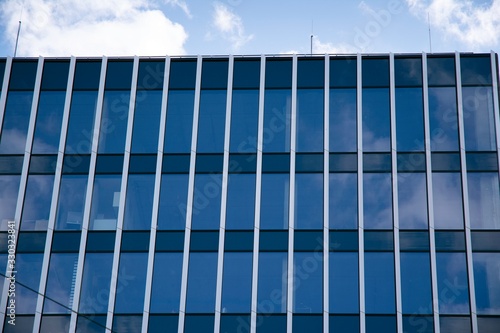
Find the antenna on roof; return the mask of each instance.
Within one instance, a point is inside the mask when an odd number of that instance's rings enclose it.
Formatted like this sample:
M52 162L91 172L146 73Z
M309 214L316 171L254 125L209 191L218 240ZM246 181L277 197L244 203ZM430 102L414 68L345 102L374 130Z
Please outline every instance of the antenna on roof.
M16 40L14 53L14 57L16 57L18 45L21 28L22 22L21 23L24 7L25 1L23 1L22 5L21 12L19 20L19 24L17 34Z
M429 39L430 53L432 53L432 47L431 30L431 24L429 12L428 13L428 29Z
M312 20L311 28L310 43L310 53L312 56L313 52L313 46L314 30L314 21Z

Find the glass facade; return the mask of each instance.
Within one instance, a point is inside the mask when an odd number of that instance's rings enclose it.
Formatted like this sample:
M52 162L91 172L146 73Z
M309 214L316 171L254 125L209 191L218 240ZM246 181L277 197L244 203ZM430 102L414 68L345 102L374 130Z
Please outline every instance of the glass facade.
M230 57L0 59L0 76L7 78L0 90L0 293L2 332L284 332L497 333L500 326L500 152L498 55L492 54L421 54Z

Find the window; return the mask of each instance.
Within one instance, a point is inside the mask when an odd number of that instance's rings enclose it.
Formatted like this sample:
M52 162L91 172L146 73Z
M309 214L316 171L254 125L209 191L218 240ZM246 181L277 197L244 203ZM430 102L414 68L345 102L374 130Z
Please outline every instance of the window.
M232 102L231 121L230 148L230 152L247 153L255 153L257 149L257 130L259 110L259 91L254 89L255 90L233 90Z
M219 229L220 222L222 175L220 174L196 174L195 177L193 205L192 228L195 229Z
M127 124L129 109L130 95L130 91L120 90L109 90L104 92L104 98L101 123L100 127L99 144L98 153L123 153L125 149L125 139L127 128Z
M428 229L427 204L427 197L426 174L421 172L404 173L400 172L398 175L398 200L399 222L399 227L402 229Z
M217 252L191 252L190 255L188 272L186 310L187 313L211 313L215 311L216 276L217 274Z
M500 229L500 190L499 186L498 173L488 172L481 173L469 172L467 174L469 201L469 211L471 228L476 229Z
M262 179L261 198L260 225L262 229L288 229L289 189L289 174L262 173Z
M169 90L168 94L167 113L166 126L164 144L164 151L171 153L190 153L191 149L194 102L194 90Z
M21 221L21 230L46 230L48 226L54 179L54 175L29 175L26 190L26 192Z
M66 92L64 91L42 91L40 94L33 142L32 153L49 153L56 154L59 149L59 142Z
M263 144L263 152L289 152L290 148L290 136L291 114L291 89L267 89L265 93L264 106Z
M75 154L88 154L91 152L92 144L94 121L97 101L97 91L73 91L69 118L67 138L66 139L66 153Z
M465 138L465 145L467 150L474 151L491 151L496 149L495 128L494 112L492 92L491 87L484 87L479 86L475 87L462 87L463 111Z
M401 275L402 303L403 313L414 315L433 314L432 301L431 283L430 262L429 253L425 252L400 252L401 268Z
M224 262L222 282L222 298L221 313L250 313L251 307L252 267L252 252L224 252Z
M255 199L255 174L241 174L231 173L228 177L227 201L226 216L226 229L253 229L254 223Z
M14 175L0 175L0 223L1 221L0 230L7 230L7 221L14 221L16 207L19 187L20 180L20 176Z
M148 253L120 253L120 262L118 270L118 276L116 288L116 299L114 312L119 314L138 313L142 314L144 307L144 301L146 281L147 263Z
M90 230L115 230L116 226L120 196L121 179L121 175L95 175L90 218Z
M108 303L110 290L111 276L111 271L113 263L113 253L87 253L85 256L80 299L79 312L85 314L106 314L108 309Z
M392 216L392 194L391 173L364 173L363 178L364 183L363 187L364 227L367 229L392 229L393 225Z
M148 230L151 228L151 224L153 201L155 178L155 174L130 174L128 177L126 198L124 220L124 230Z
M458 131L457 108L457 101L455 87L431 87L428 89L429 99L430 135L431 137L431 151L458 151Z
M78 257L78 253L51 253L45 296L46 296L43 311L44 314L70 314L71 312L75 280L72 278L76 275Z
M395 291L394 268L394 254L390 252L365 252L365 296L366 312L373 314L390 314L395 313Z
M493 315L500 315L500 293L498 279L498 273L500 270L500 253L473 253L474 281L475 287L476 303L478 314Z
M35 314L38 295L38 291L43 258L43 254L18 253L16 257L15 270L18 271L14 274L16 283L15 298L11 298L16 303L16 314ZM2 275L5 271L2 266Z
M441 314L469 314L469 295L468 288L467 267L465 253L458 252L454 253L438 252L436 256L437 275L439 302L439 310Z
M179 313L180 295L182 271L183 255L181 252L176 252L172 253L168 252L156 252L155 254L152 287L150 310L151 313Z
M396 102L396 131L397 147L398 151L424 151L424 126L423 103L422 88L396 88L396 94L395 98Z
M330 130L329 147L331 152L357 152L357 128L356 89L330 89L330 105L329 126Z
M158 221L158 228L162 230L168 229L179 230L184 230L187 210L188 174L162 174Z
M3 125L0 138L0 154L24 154L26 144L26 140L32 103L33 91L9 91L8 94L4 112Z
M223 152L224 146L225 125L226 109L226 100L227 90L202 90L200 96L200 104L198 130L198 141L197 152L208 153Z
M390 127L390 109L389 88L364 88L362 94L362 105L363 143L363 151L377 152L390 151L390 142L391 138Z
M323 152L324 112L324 89L298 89L297 96L297 138L296 145L297 152Z
M67 229L82 229L83 215L87 186L87 175L72 175L66 174L61 176L61 179L56 217L56 229L62 230Z
M463 220L462 191L461 177L459 173L443 173L433 172L432 177L433 194L435 227L438 229L460 229L464 227Z
M287 252L259 252L259 259L258 282L257 312L266 314L279 313L286 313L287 301L287 278L283 278L287 276Z
M359 313L358 279L358 254L354 252L329 252L329 295L330 313Z
M297 173L295 176L295 228L300 229L323 229L323 174L319 173Z
M157 153L158 141L160 118L162 99L162 90L149 90L139 90L137 94L135 106L132 136L132 144L131 153Z

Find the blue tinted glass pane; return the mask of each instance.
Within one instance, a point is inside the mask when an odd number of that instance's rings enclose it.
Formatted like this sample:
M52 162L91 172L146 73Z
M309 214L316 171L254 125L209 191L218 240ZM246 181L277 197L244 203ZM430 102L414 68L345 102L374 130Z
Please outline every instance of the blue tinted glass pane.
M472 333L471 322L471 318L468 316L440 316L439 320L440 332L443 333Z
M33 92L29 91L12 91L8 93L4 114L2 131L0 133L0 154L24 154L25 147L32 102Z
M275 252L259 252L258 286L257 307L258 313L263 313L267 314L274 313L286 313L287 285L287 253Z
M329 176L329 206L329 222L330 228L339 229L357 229L358 220L357 181L357 173L331 173Z
M113 253L87 253L85 256L79 309L79 313L92 314L107 314L109 294L111 279L111 273L113 261Z
M96 90L99 88L100 74L102 65L100 60L98 61L86 61L80 60L76 62L75 74L73 86L73 90Z
M64 332L69 329L71 316L69 315L60 315L56 316L50 315L43 315L40 328L40 333Z
M297 93L297 135L296 148L298 152L322 152L323 148L324 106L324 89L299 89Z
M331 152L355 152L357 148L356 95L356 89L330 89L330 113L329 117L330 131L329 143Z
M38 109L36 121L32 153L57 153L59 146L59 140L66 93L61 91L42 91L40 94Z
M403 331L406 333L434 333L434 319L432 315L421 315L414 314L410 315L403 316Z
M48 273L43 313L55 314L60 313L70 314L72 305L73 295L75 284L74 276L76 275L78 257L78 253L53 253L50 258L50 263Z
M362 81L363 87L389 87L389 58L376 58L364 57L362 60Z
M467 174L469 198L470 220L471 228L478 229L500 229L500 190L499 186L498 173L473 173L469 172Z
M366 328L365 333L397 333L397 327L396 316L366 316ZM405 331L404 333L409 333Z
M436 257L439 303L439 310L441 314L469 314L469 305L467 267L465 253L455 253L437 252Z
M389 93L389 89L385 88L378 88L368 89L364 88L362 94L362 105L363 141L363 151L374 151L378 152L385 151L390 151L390 116Z
M230 152L247 153L256 152L257 142L257 132L259 103L259 90L234 90L232 98L231 124L230 147Z
M94 184L90 220L90 230L112 230L116 229L116 223L118 215L119 200L121 184L121 175L96 175L94 182Z
M79 315L77 320L76 333L106 333L106 315L102 315L96 316L95 315L89 316L83 315Z
M357 63L356 58L341 57L337 57L330 60L330 87L356 87L357 83Z
M148 253L122 253L120 256L120 261L119 265L115 306L114 313L142 313L144 306L144 299L146 282L147 262Z
M217 253L209 253L196 252L190 253L188 274L187 289L186 312L189 313L213 313L215 309L216 279L217 271Z
M81 229L82 225L87 185L87 175L63 175L61 179L59 198L56 217L56 229Z
M500 272L500 253L473 253L474 278L476 301L477 310L479 314L496 315L500 315L500 288L498 272Z
M432 303L431 278L430 267L430 261L429 254L424 252L425 253L400 252L401 270L402 306L403 312L405 314L433 314Z
M48 224L54 179L54 175L30 175L28 178L21 222L21 230L47 230Z
M105 89L130 89L132 80L133 61L127 61L111 60L107 62Z
M465 145L467 150L486 151L496 150L494 110L492 92L491 87L462 87L463 110L465 139Z
M194 90L170 90L168 95L167 114L165 135L164 150L165 152L174 153L187 153L191 151L192 134L194 101Z
M254 223L255 197L255 174L229 174L228 179L228 186L226 216L226 229L253 229Z
M456 92L454 87L438 87L434 88L429 88L429 107L430 123L431 149L434 151L454 151L458 150L458 132L457 113Z
M92 144L93 130L97 99L97 91L74 91L72 97L67 136L66 141L66 153L76 154L81 154L90 153Z
M363 188L364 226L368 229L392 229L393 224L392 219L392 197L391 174L387 173L365 173L363 176L364 187Z
M266 61L265 88L291 88L292 82L292 62L290 58L286 59L270 59Z
M465 85L491 85L492 78L491 65L491 59L489 55L473 56L465 56L461 55L460 63L462 84Z
M69 60L65 61L49 61L44 62L43 74L42 79L41 86L41 90L66 90L67 86L68 76L70 63Z
M20 176L14 175L0 175L0 226L1 230L7 230L7 221L14 221L16 207L19 187L20 180Z
M125 148L125 138L127 127L127 123L129 108L130 91L106 91L104 94L104 100L100 130L98 153L123 153Z
M224 89L227 87L228 79L228 59L213 59L215 60L208 59L204 59L202 66L202 70L201 85L202 89L206 88L213 89Z
M298 60L297 71L297 86L300 88L322 88L325 82L324 77L325 70L324 59L314 59L302 58Z
M295 228L304 229L323 229L323 174L299 173L295 177Z
M288 228L289 194L289 174L271 174L263 173L262 176L260 224L262 229L281 229Z
M222 152L224 147L224 143L226 108L226 100L227 90L202 90L200 97L200 104L198 130L198 140L197 151L207 153Z
M222 174L196 174L195 176L192 224L193 229L219 229L220 215L221 196L222 178Z
M422 62L421 58L396 58L394 62L395 64L395 86L422 86Z
M268 152L288 152L290 148L290 135L291 113L291 90L286 89L265 90L263 137L263 151Z
M318 251L316 252L294 252L294 294L293 298L294 302L293 311L295 313L323 313L323 253Z
M15 297L10 299L8 304L10 304L10 300L14 301L16 305L15 310L17 314L35 314L38 295L38 290L43 258L43 254L23 254L25 253L16 255L15 269L16 271L15 278L16 285L15 292ZM2 269L2 275L4 272Z
M124 221L124 229L127 230L149 230L151 227L151 223L154 189L155 179L155 175L151 174L144 175L138 174L131 174L128 178L126 199Z
M181 287L183 253L162 253L160 252L155 254L155 259L154 263L151 300L150 309L150 313L175 313L179 312L180 291Z
M358 281L358 253L342 252L329 252L329 295L330 313L359 313Z
M330 332L340 332L359 333L360 329L359 316L351 315L352 316L347 316L329 315L329 322Z
M139 61L139 67L137 83L137 89L142 90L150 90L154 89L159 90L163 89L165 70L165 60L156 60L152 61L144 60Z
M160 117L162 98L162 91L138 91L137 94L134 115L134 120L132 136L132 153L157 153L158 140Z
M433 172L432 176L434 217L435 227L439 229L460 229L464 227L463 220L462 191L462 187L460 173L439 173Z
M394 257L393 253L375 252L365 252L365 291L366 313L395 313L395 292L394 269Z
M240 89L244 89L259 88L260 84L260 70L261 66L260 59L236 59L234 62L233 88Z
M397 147L398 151L424 151L424 130L423 107L423 103L422 88L397 88L395 96L396 102L396 125Z
M5 60L1 60L3 61L0 61L0 82L3 83L5 68L6 64ZM0 84L0 92L2 88L2 86L3 84Z
M401 229L428 229L427 200L427 196L426 177L425 173L416 172L414 173L398 173L398 199L399 221L399 225Z
M455 85L455 77L456 79L455 70L455 61L454 57L438 57L434 58L427 58L428 78L428 82L429 86L450 85Z
M252 271L252 252L226 252L224 255L224 260L222 294L222 313L250 313L251 307Z
M12 90L33 90L34 88L36 77L38 64L38 60L18 61L14 60L12 64L10 81L9 82L9 89Z
M188 174L163 174L161 183L160 202L158 220L158 228L163 230L165 229L184 230L185 224L187 205L188 181Z
M171 89L195 89L196 75L197 68L197 64L196 60L172 59L170 66L169 87Z

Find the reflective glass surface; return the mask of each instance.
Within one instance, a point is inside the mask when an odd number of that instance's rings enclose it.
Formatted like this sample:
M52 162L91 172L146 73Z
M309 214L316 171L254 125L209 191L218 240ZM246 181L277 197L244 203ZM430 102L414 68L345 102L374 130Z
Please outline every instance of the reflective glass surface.
M464 126L465 136L465 145L467 150L474 151L490 151L496 149L494 113L492 91L490 87L463 87L462 90Z
M252 252L224 252L224 262L222 282L222 294L221 313L250 313L251 309L252 265Z
M426 174L421 172L414 172L412 173L398 173L398 199L399 225L401 229L428 229L427 198Z
M397 147L398 151L424 151L424 126L423 103L422 88L397 88L395 97L396 103L396 131Z
M266 314L277 313L286 313L287 295L287 279L282 278L287 275L287 252L259 252L259 258L258 281L257 312Z
M164 151L172 153L189 153L191 150L193 113L194 107L194 90L170 90L168 94L166 127L165 132Z
M396 87L405 86L422 86L422 61L420 57L411 58L395 57L394 65L395 69L395 83Z
M162 98L162 91L142 90L137 92L135 107L132 135L132 144L131 153L157 153L160 117Z
M321 251L314 252L294 252L294 293L293 298L294 302L293 311L295 313L323 313L323 255Z
M260 227L263 229L284 229L288 228L289 194L289 174L280 174L262 173L262 180L261 202L260 221Z
M77 269L78 253L52 253L50 259L45 296L46 296L43 309L43 314L70 314L71 310L75 283L74 277Z
M500 253L473 253L474 281L475 287L476 305L478 314L499 315L500 313L500 288L498 272L500 271Z
M329 222L330 228L341 229L357 229L357 214L358 210L357 195L357 173L330 173L329 178Z
M21 222L21 230L46 230L48 226L49 215L54 181L54 175L30 175L28 178L25 197Z
M391 136L390 129L390 120L389 89L385 88L364 88L362 94L362 104L363 144L363 150L376 152L389 151L390 149L390 140Z
M260 59L256 58L250 59L241 58L243 59L235 59L234 63L233 78L233 89L248 89L252 88L255 89L259 88L260 84L260 70L261 66Z
M222 174L196 174L195 177L193 205L192 228L195 229L219 229L220 219L221 194L222 182Z
M221 58L223 59L204 59L202 65L202 70L201 85L202 89L226 89L228 81L228 59Z
M32 153L57 153L59 147L60 131L64 107L66 92L62 91L42 91L40 94L33 142Z
M68 174L66 175L62 175L59 192L59 198L56 216L56 229L82 229L83 215L87 186L87 175L72 175Z
M148 255L147 253L121 253L118 271L118 278L116 288L116 296L114 312L117 313L142 313L144 306L144 300L145 292Z
M401 272L402 306L403 314L433 314L432 304L431 278L430 267L430 260L429 253L425 252L420 253L414 252L400 252Z
M364 173L363 178L364 183L363 188L364 226L367 229L392 229L393 224L392 217L392 196L391 173Z
M175 313L179 312L180 293L181 285L182 269L183 253L156 252L154 262L152 289L150 308L150 313Z
M226 114L226 100L227 90L202 90L200 97L200 104L198 130L198 138L197 151L200 152L207 153L222 152L224 148L225 120Z
M0 154L24 154L25 147L31 109L32 104L33 92L31 91L9 91L7 97L3 121L2 130L0 134Z
M256 152L257 146L257 130L259 106L259 90L233 90L232 101L231 119L230 148L230 152L247 153Z
M263 144L263 152L289 152L290 146L291 105L291 90L287 89L269 89L265 91L264 106Z
M226 219L226 229L253 229L254 223L255 199L255 174L229 174L228 179Z
M354 252L329 252L329 297L330 313L359 313L358 278L358 254Z
M128 178L125 208L124 219L124 224L123 226L125 230L149 230L151 227L151 219L152 215L153 199L155 178L155 174L130 174Z
M92 146L93 130L97 99L97 91L73 91L71 103L65 152L72 154L86 154L90 153Z
M15 297L9 297L9 302L14 301L16 305L15 309L17 314L21 315L26 314L35 314L38 295L38 290L41 270L42 268L43 254L31 254L21 253L16 255L15 270L16 270L15 277L16 287L14 292ZM5 272L2 268L2 274Z
M362 83L363 87L389 87L389 59L386 57L382 58L374 57L369 57L365 56L362 60Z
M185 226L186 213L187 209L188 181L188 174L163 174L161 182L160 198L158 218L158 229L166 229L183 230Z
M197 64L196 59L172 59L170 66L169 85L169 89L194 89L195 87Z
M461 55L460 60L461 73L462 85L490 85L492 80L491 65L491 60L490 55L469 56L465 55Z
M297 96L297 125L296 152L323 152L324 106L324 89L298 89Z
M82 283L80 299L79 312L86 314L105 314L107 313L111 279L111 273L113 262L113 253L87 253L85 256L85 261L84 265Z
M0 175L0 230L7 230L7 221L14 221L17 200L20 180L20 176L14 175Z
M475 173L469 172L467 175L469 202L470 226L474 229L500 229L500 193L498 173Z
M463 220L462 188L460 173L443 173L433 172L432 175L434 218L435 227L439 229L460 229L464 227Z
M436 255L437 279L439 300L439 310L441 314L469 314L469 297L467 271L467 266L465 253L454 253L438 252Z
M187 288L186 313L209 313L214 312L215 308L216 279L217 271L217 253L213 252L191 252L189 256L189 262Z
M455 85L456 80L455 69L455 61L454 57L450 56L448 57L428 57L427 60L428 82L429 86L451 86Z
M394 254L390 252L365 252L365 304L367 313L380 314L386 314L395 313L395 301L394 268Z
M130 91L123 91L118 90L114 91L105 91L100 129L98 153L123 153L125 146L125 138L127 127L127 122L129 110L130 95Z
M94 184L90 217L90 230L115 230L118 214L121 183L121 175L96 175L95 177Z
M36 77L38 64L38 60L26 60L28 61L20 60L13 60L11 69L11 73L9 84L9 90L33 90L34 88Z
M141 59L139 62L139 66L137 82L137 90L159 90L163 89L165 70L165 60L147 60Z
M323 174L317 173L297 173L295 176L295 228L302 229L323 229Z
M431 151L458 151L458 134L457 111L457 101L455 87L432 87L428 89L429 99L429 110L431 145Z
M329 125L330 129L329 146L331 152L355 152L357 149L357 145L356 96L356 89L330 89L330 104Z

